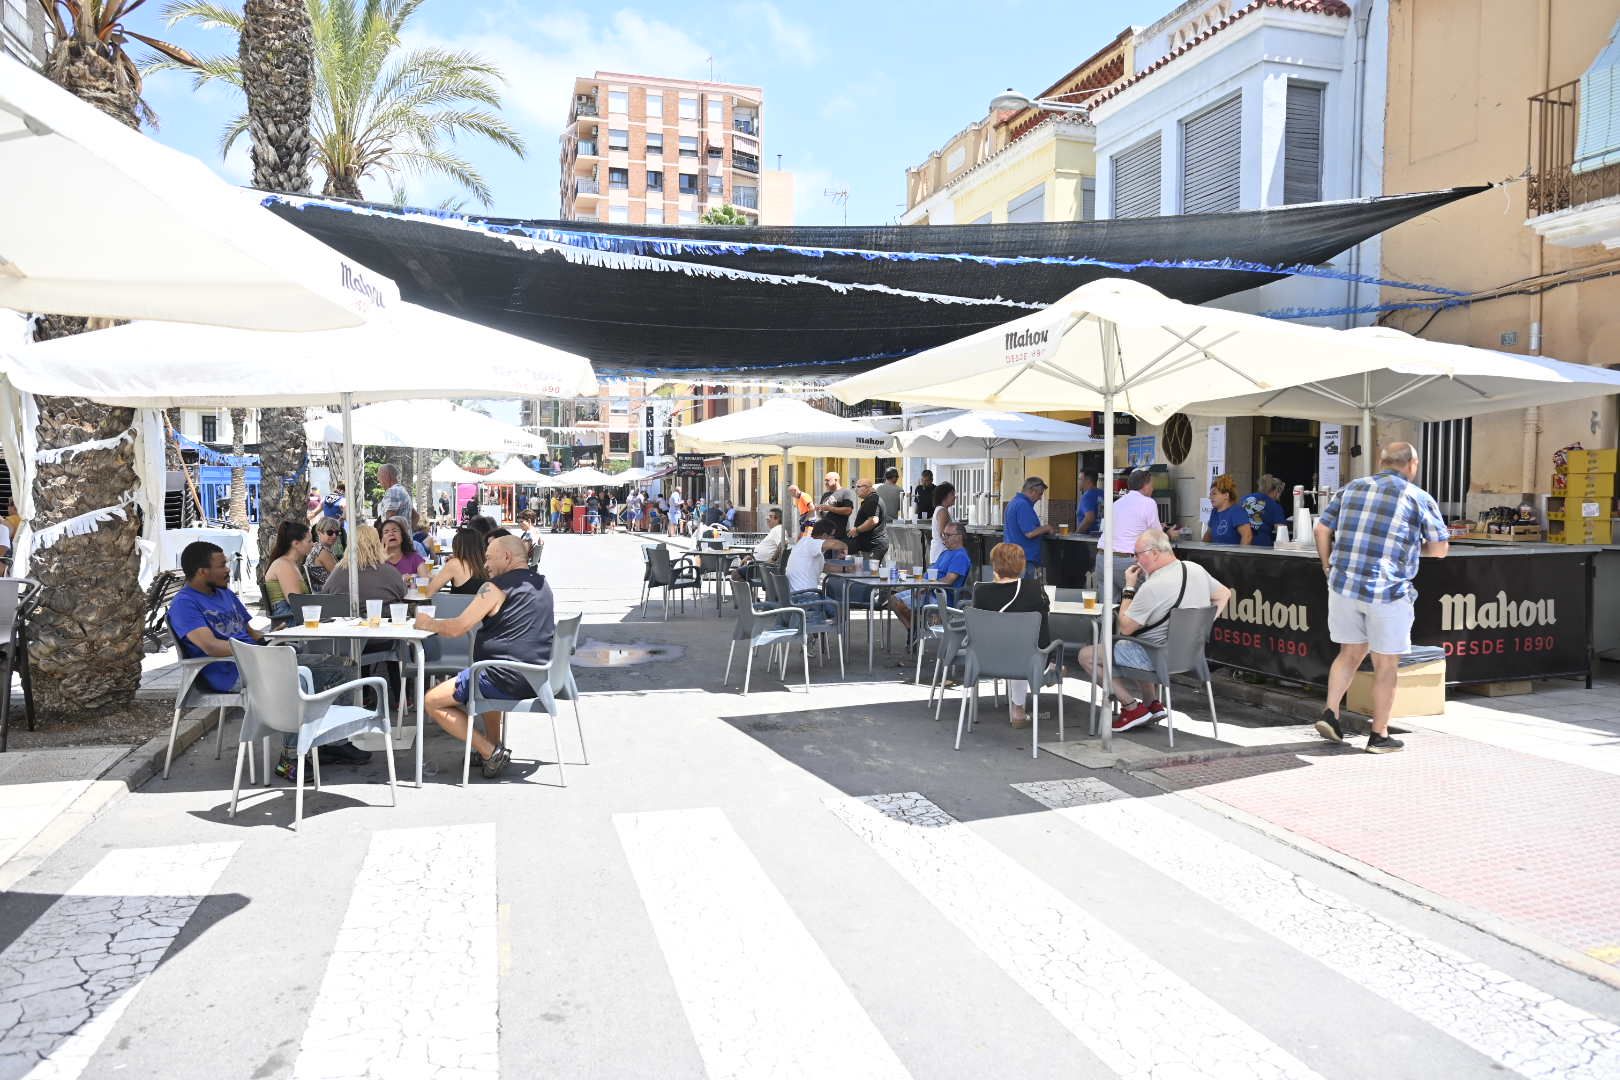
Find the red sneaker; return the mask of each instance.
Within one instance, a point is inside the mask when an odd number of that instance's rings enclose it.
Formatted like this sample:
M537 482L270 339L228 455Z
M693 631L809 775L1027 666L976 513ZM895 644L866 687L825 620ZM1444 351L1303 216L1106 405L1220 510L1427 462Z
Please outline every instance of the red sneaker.
M1146 706L1153 722L1159 722L1168 718L1170 712L1158 699L1154 699L1147 702Z
M1112 730L1116 733L1128 731L1152 722L1153 717L1146 703L1138 701L1122 709L1121 714L1114 720Z

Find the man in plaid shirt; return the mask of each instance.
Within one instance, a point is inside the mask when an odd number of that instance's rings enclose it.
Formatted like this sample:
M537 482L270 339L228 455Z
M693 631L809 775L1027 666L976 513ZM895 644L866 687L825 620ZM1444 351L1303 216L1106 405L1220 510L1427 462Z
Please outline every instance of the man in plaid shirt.
M1444 557L1449 551L1449 531L1433 498L1414 483L1420 469L1417 453L1409 443L1397 442L1382 451L1379 474L1349 482L1321 513L1314 531L1316 547L1328 580L1328 617L1330 636L1341 648L1329 675L1326 709L1315 726L1320 735L1333 742L1344 742L1338 711L1354 675L1370 651L1373 665L1373 721L1367 752L1386 753L1402 749L1402 742L1388 734L1399 658L1409 650L1419 556Z

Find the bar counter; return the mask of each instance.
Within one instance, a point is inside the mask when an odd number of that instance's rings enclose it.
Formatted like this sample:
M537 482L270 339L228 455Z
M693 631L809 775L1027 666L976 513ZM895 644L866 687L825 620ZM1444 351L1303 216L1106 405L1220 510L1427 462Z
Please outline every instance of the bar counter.
M1442 646L1447 654L1447 681L1450 685L1578 675L1590 685L1593 660L1593 570L1600 548L1559 544L1456 541L1446 559L1422 558L1416 584L1418 594L1412 636L1414 644ZM1327 633L1327 586L1313 549L1276 549L1177 541L1177 556L1201 565L1236 594L1213 631L1208 658L1227 666L1322 687L1337 649ZM1069 535L1048 538L1043 548L1049 586L1082 587L1096 557L1097 538ZM927 525L890 525L892 547L898 560L920 565L926 553ZM1001 537L1000 530L970 529L967 546L977 568Z

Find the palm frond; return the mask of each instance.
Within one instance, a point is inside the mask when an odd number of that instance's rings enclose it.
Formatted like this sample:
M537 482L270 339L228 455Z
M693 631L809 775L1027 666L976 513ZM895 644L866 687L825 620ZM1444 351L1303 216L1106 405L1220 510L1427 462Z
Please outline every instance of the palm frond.
M488 207L492 201L492 193L484 179L468 161L441 150L405 149L395 151L392 157L397 164L413 173L439 175L451 179L464 188L483 206Z
M236 141L248 131L249 123L247 114L243 113L225 124L222 128L220 134L220 152L222 158L228 155Z
M225 29L239 34L244 27L244 16L242 12L221 5L200 0L170 0L161 11L160 17L168 27L184 20L192 20L205 29Z

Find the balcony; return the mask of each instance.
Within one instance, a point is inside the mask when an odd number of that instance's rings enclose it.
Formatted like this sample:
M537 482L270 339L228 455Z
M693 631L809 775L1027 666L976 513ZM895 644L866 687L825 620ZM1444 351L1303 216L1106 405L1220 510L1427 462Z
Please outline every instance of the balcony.
M600 115L596 97L576 94L574 109L574 119L585 118L594 118Z
M733 193L733 205L744 209L757 210L759 205L759 197L757 188L735 187Z
M740 171L755 174L760 173L758 158L753 155L734 150L732 156L733 167Z
M758 136L758 123L756 119L734 118L732 124L733 130L751 136Z
M575 194L582 196L595 196L600 194L600 184L598 179L582 177L575 180Z
M1528 226L1555 246L1581 247L1601 243L1612 249L1620 247L1620 147L1584 146L1579 131L1582 105L1580 81L1573 81L1530 97L1530 159L1527 189ZM1602 103L1612 111L1620 107L1620 100Z
M578 150L577 152L579 157L592 157L599 156L598 151L598 144L593 140L580 140L578 143Z

